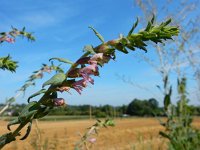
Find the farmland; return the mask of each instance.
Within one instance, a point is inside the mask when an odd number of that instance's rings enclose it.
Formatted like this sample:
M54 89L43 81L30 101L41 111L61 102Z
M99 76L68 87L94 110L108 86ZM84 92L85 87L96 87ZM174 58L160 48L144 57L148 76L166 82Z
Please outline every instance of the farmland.
M116 127L110 127L107 129L101 129L97 138L96 142L91 149L96 150L125 150L134 149L139 150L148 149L152 150L153 149L159 149L163 150L166 149L166 141L158 135L159 130L163 130L162 126L160 126L158 120L154 118L130 118L128 119L115 119ZM5 150L19 150L42 149L39 147L43 146L49 149L55 149L60 150L60 149L64 150L73 149L76 142L80 140L80 134L83 134L85 130L96 122L95 120L67 120L63 121L40 121L37 123L38 127L37 129L35 121L30 135L26 141L20 141L18 137L17 142L13 142L9 144L4 147ZM0 121L0 134L6 133L7 131L6 127L7 121ZM200 118L195 118L193 125L199 127L200 127ZM22 130L22 136L25 132L25 130Z

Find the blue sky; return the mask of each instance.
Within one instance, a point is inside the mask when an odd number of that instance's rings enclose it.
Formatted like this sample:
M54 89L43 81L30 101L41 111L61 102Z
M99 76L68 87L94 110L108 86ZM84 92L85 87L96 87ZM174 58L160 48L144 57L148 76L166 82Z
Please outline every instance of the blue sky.
M0 80L1 84L0 89L0 102L4 102L5 99L15 95L17 89L23 85L33 71L38 70L41 66L42 62L48 64L48 59L52 57L64 57L74 61L81 55L84 45L92 44L94 46L100 44L99 40L94 35L88 26L92 25L94 27L103 35L106 40L114 39L118 37L120 33L126 35L131 27L137 16L141 16L141 12L132 0L95 0L77 0L73 1L67 0L50 0L46 1L42 0L1 0L0 18L1 22L0 27L0 31L9 31L11 25L20 29L25 26L28 31L33 32L36 38L36 42L29 42L25 39L18 38L15 44L9 44L5 43L0 46L0 57L9 54L20 63L16 73L11 73L7 71L1 71L0 76ZM128 55L117 53L117 60L111 62L100 69L100 77L95 77L95 84L90 86L82 92L81 96L71 89L71 95L67 93L60 95L65 98L68 104L89 104L96 105L105 104L118 105L127 104L135 98L148 99L155 96L161 104L161 94L154 85L161 84L161 78L151 67L144 62L140 61L137 56L140 53L152 58L153 56L153 48L148 54L140 50L133 52ZM42 83L52 76L47 74L44 79L38 81L35 87L32 87L27 90L25 97L20 96L17 100L17 103L25 103L28 96L41 88ZM137 87L123 82L116 74L126 76L126 78L130 79L134 82L143 86L143 89ZM144 89L151 89L150 91Z

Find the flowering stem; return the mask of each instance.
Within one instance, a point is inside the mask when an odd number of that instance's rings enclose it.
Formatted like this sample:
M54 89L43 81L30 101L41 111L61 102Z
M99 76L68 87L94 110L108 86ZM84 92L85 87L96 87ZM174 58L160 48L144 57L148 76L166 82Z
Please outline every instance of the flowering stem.
M79 65L78 63L74 63L66 73L66 78L68 75L68 73ZM83 58L89 55L91 53L89 52L85 52L79 59Z
M47 90L41 89L46 91L45 92L41 91L43 95L38 102L33 102L28 104L22 111L22 115L18 117L17 123L20 124L17 129L12 132L5 134L0 137L0 148L11 142L15 140L15 137L20 135L21 130L28 122L32 123L32 119L37 119L46 116L55 105L52 101L55 99L60 100L57 104L59 106L61 99L57 98L57 91L60 86L65 86L65 83L71 82L70 80L67 80L67 77L73 78L82 77L82 85L77 85L77 89L73 88L80 93L83 87L86 87L85 82L89 82L93 85L94 81L89 75L93 75L97 76L99 72L98 71L98 65L102 65L107 62L111 59L115 59L115 50L118 50L126 54L128 53L127 48L134 51L136 47L147 51L145 41L151 41L155 43L163 43L163 40L171 39L172 36L177 36L179 31L177 27L169 26L168 25L172 20L167 20L169 21L164 22L157 26L151 22L147 25L146 29L137 33L132 33L133 29L129 32L128 36L120 36L120 38L106 42L104 42L94 48L91 46L87 46L84 48L86 51L69 69L66 73L59 73L52 77L50 81L49 80L42 85L51 85ZM95 54L91 57L88 58L91 59L82 65L87 67L76 68L82 63L77 62L81 59L84 58L91 54ZM99 122L92 127L91 130L97 129L103 125L110 125L110 122L107 120L105 123ZM79 69L79 74L75 77L69 75L74 69ZM26 138L30 132L31 128L29 125L26 135L22 139L22 140ZM94 30L96 35L102 39L102 37ZM8 125L8 129L13 124L12 123ZM97 60L101 57L101 62ZM79 82L74 80L72 82L74 85L74 82ZM30 108L34 108L33 112ZM87 134L84 136L88 137L89 135ZM73 87L70 84L69 88ZM85 65L89 63L88 67Z

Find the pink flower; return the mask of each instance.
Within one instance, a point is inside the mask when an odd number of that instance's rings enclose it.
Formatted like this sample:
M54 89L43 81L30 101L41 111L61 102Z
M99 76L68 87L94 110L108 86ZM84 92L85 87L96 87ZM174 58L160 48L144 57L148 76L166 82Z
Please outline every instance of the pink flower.
M72 84L72 86L79 86L86 87L87 85L87 81L83 79L80 79L82 80L77 81Z
M94 75L98 74L98 68L97 64L93 63L93 64L87 66L81 69L80 70L79 72L82 76L82 74Z
M78 72L80 72L80 68L77 68L70 70L68 74L68 77L73 78L80 77L80 73Z
M83 76L84 81L89 82L92 84L94 84L94 79L92 79L89 75L85 73L81 73L82 78Z
M91 82L89 83L94 84L94 80L89 76L88 76L86 73L84 77L83 75L83 79L77 81L72 84L72 86L80 95L84 87L86 87L88 82Z
M87 85L87 81L83 79L82 79L78 81L77 81L72 84L72 86L80 95L83 89L83 87L86 87Z
M14 43L15 41L13 38L7 37L6 36L5 41L6 41L10 43Z
M80 95L84 87L86 87L88 82L91 82L89 83L94 84L94 80L89 76L92 75L98 75L99 71L98 73L98 68L97 64L93 64L89 65L83 68L79 69L78 73L83 79L80 80L73 83L72 86Z
M88 62L90 64L97 64L98 61L103 59L103 53L96 53L98 54L94 54L90 59Z
M5 41L10 43L14 43L15 40L14 39L7 36L4 36L0 38L0 42L1 42Z
M96 138L90 138L88 141L93 144L96 142Z
M65 100L62 98L56 98L54 99L53 100L54 106L61 106L65 105Z
M108 63L111 58L111 56L107 55L108 56L103 56L103 59L98 61L100 62L99 63L103 65L104 63Z
M73 85L73 87L81 96L81 93L83 89L83 87L78 85Z
M98 53L94 55L93 55L88 62L90 64L97 64L97 62L101 65L105 64L103 63L108 63L108 62L111 58L112 57L108 55L104 55L103 53Z

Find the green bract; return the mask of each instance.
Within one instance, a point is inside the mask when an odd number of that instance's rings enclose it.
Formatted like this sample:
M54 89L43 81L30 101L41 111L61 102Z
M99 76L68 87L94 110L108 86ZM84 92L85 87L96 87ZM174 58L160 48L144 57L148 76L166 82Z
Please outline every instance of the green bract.
M63 73L59 73L55 75L50 79L44 83L42 87L45 87L46 85L50 85L54 86L59 85L66 79L66 75Z

